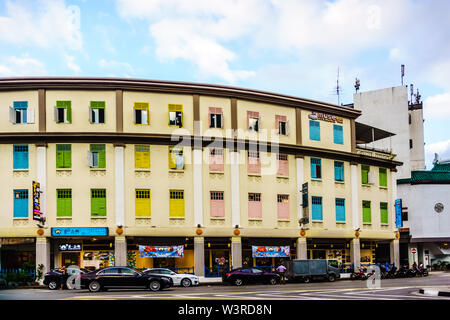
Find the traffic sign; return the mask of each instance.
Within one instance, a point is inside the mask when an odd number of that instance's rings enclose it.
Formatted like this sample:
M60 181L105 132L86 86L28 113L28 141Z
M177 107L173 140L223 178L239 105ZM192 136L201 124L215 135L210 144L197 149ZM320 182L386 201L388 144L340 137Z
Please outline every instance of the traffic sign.
M416 254L417 253L417 249L415 248L411 248L411 254Z

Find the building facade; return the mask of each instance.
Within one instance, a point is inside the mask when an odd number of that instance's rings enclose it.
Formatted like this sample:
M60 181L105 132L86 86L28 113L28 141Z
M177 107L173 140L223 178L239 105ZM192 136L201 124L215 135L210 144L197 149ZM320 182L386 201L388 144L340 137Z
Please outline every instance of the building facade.
M43 264L45 269L72 264L90 268L114 265L128 265L139 268L158 266L176 268L202 276L220 275L221 269L246 265L270 266L283 259L304 258L327 258L359 268L360 263L395 262L398 266L399 244L393 201L397 198L394 173L401 164L388 153L371 151L367 153L355 143L368 138L360 137L361 127L356 120L362 112L350 108L279 94L239 88L188 83L125 79L83 78L9 78L0 80L0 175L3 181L1 194L0 229L2 267L16 267L27 261Z

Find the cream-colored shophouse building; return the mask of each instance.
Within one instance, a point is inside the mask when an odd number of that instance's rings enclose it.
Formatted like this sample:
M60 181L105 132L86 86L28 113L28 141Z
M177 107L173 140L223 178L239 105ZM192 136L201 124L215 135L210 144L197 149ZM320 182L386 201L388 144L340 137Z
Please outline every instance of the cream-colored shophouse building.
M87 268L126 264L138 268L160 266L207 276L220 275L224 268L246 265L271 267L284 259L334 259L344 267L380 262L398 263L398 235L395 225L394 202L397 190L391 174L401 163L394 160L395 155L362 149L355 145L390 136L387 132L356 122L361 112L347 107L274 93L231 87L190 83L109 78L0 78L0 204L1 268L20 267L25 261L44 265L45 269L74 264ZM39 204L34 199L33 182L39 183Z

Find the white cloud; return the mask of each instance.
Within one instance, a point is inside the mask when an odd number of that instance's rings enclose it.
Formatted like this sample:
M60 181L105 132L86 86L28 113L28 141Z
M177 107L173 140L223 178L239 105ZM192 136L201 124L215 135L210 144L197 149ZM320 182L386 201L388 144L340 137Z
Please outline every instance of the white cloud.
M429 97L424 101L424 118L428 119L445 120L450 120L450 93L445 93Z
M75 57L67 54L64 55L65 58L67 67L71 70L76 74L78 74L82 71L81 70L80 66L75 63Z
M98 64L100 68L105 69L106 72L108 72L108 76L114 77L119 76L131 77L131 75L135 74L135 72L132 66L128 63L111 60L101 59Z
M82 36L80 28L80 10L78 6L66 6L64 0L43 0L28 2L7 0L5 5L6 16L0 16L0 41L17 45L42 47L47 49L52 48L68 48L74 50L80 50L82 47Z
M41 61L31 58L26 55L19 57L13 56L0 59L0 76L10 77L25 76L35 76L48 74L47 73L45 66Z

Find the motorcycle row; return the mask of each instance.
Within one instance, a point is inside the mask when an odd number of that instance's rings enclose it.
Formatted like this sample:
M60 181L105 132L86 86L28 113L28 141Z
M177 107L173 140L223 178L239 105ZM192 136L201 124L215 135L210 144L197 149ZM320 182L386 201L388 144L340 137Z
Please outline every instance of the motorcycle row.
M410 269L406 264L399 269L396 268L398 267L392 266L389 268L383 265L379 266L381 279L407 278L428 276L428 270L422 264L418 265L420 266L414 265ZM350 277L351 280L366 280L371 276L376 274L374 269L368 272L366 268L362 268L357 272L353 272Z

